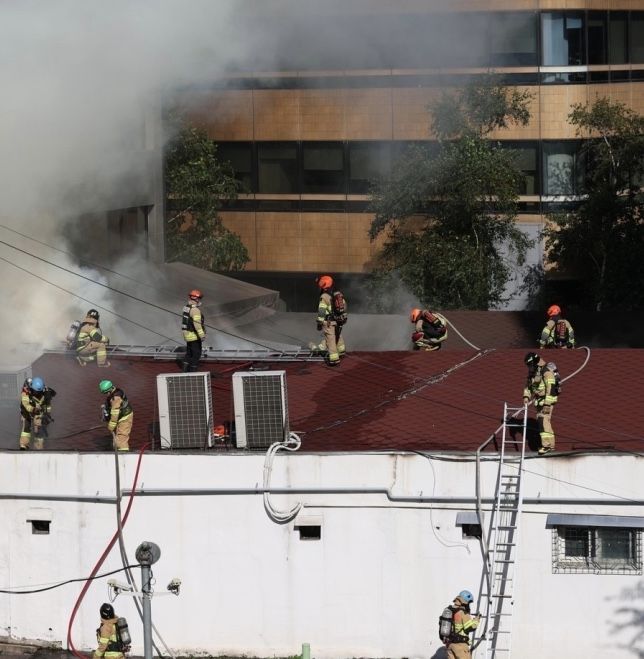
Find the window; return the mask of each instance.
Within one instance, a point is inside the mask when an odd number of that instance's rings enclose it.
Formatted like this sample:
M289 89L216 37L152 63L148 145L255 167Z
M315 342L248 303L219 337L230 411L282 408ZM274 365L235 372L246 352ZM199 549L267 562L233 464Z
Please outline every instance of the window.
M259 143L258 148L258 193L288 194L298 192L297 175L298 168L297 163L297 146L293 143Z
M387 177L391 169L391 142L351 142L349 146L349 194L366 194L370 191L371 183L378 179Z
M303 182L302 193L331 194L344 194L346 191L344 171L344 153L343 144L339 142L318 142L314 143L304 143L302 149L303 175Z
M588 64L593 65L607 64L608 38L607 12L599 11L592 11L588 13L587 37L588 45Z
M630 26L631 30L630 35L631 63L638 64L644 63L644 12L632 12Z
M542 65L547 66L572 66L585 64L584 47L584 17L582 13L576 12L544 12L541 17L542 31Z
M538 159L538 148L537 143L529 142L510 142L506 141L501 143L502 147L511 149L515 154L515 160L516 164L523 174L524 178L521 183L518 193L522 195L534 195L539 194Z
M627 12L610 12L609 17L609 63L614 64L626 64L628 61L628 42L627 38L628 30L628 19Z
M583 181L583 167L579 153L579 141L567 141L565 142L543 142L543 194L550 196L566 196L580 194Z
M248 142L229 142L227 143L219 143L217 146L217 155L220 162L225 163L229 163L233 169L235 178L243 184L244 188L243 192L253 192L252 161L252 145Z
M579 573L606 574L642 574L641 530L637 529L617 527L559 526L553 529L553 574Z
M51 521L47 520L30 520L32 528L32 534L38 534L42 535L50 533L50 527Z
M517 13L501 13L495 14L490 23L490 66L524 66L537 65L537 25L536 14L527 12Z

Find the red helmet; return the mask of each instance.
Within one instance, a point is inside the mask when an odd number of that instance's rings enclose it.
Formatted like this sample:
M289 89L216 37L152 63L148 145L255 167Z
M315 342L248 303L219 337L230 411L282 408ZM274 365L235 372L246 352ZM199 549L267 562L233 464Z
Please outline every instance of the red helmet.
M421 315L421 309L417 308L413 308L410 314L410 321L413 323L417 322Z
M322 289L329 289L333 287L334 283L333 278L328 275L322 275L317 278L317 282L318 286Z
M552 305L548 308L547 312L547 316L550 317L554 316L559 315L561 314L561 310L559 306L557 305Z
M200 300L203 296L203 295L200 290L196 289L192 289L189 294L189 298L195 300Z

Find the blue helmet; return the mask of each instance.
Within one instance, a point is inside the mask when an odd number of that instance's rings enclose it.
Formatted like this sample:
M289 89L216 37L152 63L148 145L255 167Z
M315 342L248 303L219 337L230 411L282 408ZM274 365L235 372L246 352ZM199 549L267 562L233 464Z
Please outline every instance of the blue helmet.
M464 590L459 593L458 597L464 602L468 604L473 602L474 598L471 592L467 590Z
M42 378L38 377L35 377L32 379L31 386L32 391L41 392L44 390L44 382Z

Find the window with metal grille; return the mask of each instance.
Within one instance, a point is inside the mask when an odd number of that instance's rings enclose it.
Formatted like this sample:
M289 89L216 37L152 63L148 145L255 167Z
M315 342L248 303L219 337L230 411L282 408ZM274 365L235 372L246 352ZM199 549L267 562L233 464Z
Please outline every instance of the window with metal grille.
M641 529L614 527L559 526L553 529L553 573L558 574L580 573L591 574L642 574Z

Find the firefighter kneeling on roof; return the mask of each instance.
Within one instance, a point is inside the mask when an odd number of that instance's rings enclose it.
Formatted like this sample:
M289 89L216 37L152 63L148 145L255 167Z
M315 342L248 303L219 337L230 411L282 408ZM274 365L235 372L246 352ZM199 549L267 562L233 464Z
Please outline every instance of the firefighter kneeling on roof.
M338 365L341 357L345 356L345 344L341 334L343 327L347 321L347 306L345 298L341 292L333 289L334 283L332 276L324 275L315 279L321 291L318 306L316 330L323 332L323 338L319 345L312 344L310 347L312 351L326 353L326 361L328 365L333 366Z
M538 451L541 456L555 450L555 436L551 421L554 407L557 402L561 389L561 383L557 366L552 362L547 362L536 353L530 352L525 355L524 362L528 368L528 375L523 394L523 401L526 405L532 400L536 408L541 441L541 446Z
M411 337L414 350L420 350L431 351L440 349L442 342L446 340L448 335L446 319L440 314L426 310L416 308L411 310L410 320L415 326L415 330Z
M96 357L97 367L109 367L110 363L107 360L107 347L109 340L102 332L99 325L99 312L95 309L90 309L87 313L86 317L80 327L76 340L77 359L80 365L85 366Z
M123 390L114 386L110 380L102 380L99 384L99 392L108 395L102 408L103 416L103 420L107 422L107 426L113 437L114 447L119 451L129 451L129 437L132 429L133 419L133 410Z

